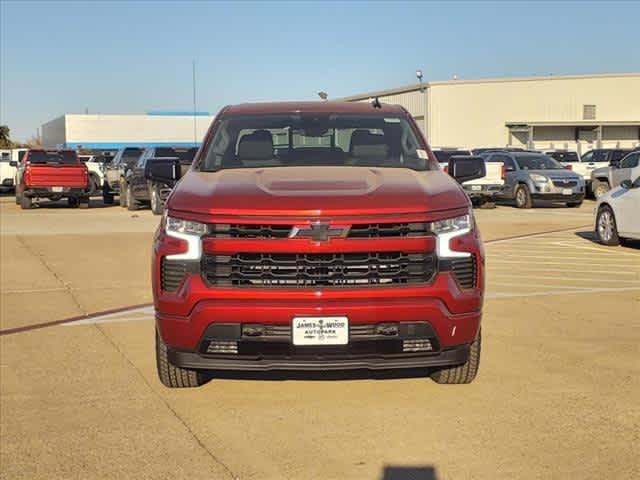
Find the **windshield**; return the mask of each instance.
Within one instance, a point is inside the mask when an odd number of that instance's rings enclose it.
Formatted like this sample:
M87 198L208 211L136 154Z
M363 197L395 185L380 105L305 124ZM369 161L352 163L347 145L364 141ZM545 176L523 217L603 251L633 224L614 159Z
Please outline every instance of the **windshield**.
M78 163L76 153L72 151L29 151L28 161L32 164L45 164L49 163L66 164L74 164Z
M437 159L441 163L447 163L452 156L467 156L471 155L471 152L467 150L435 150L433 152Z
M528 156L519 156L515 158L520 168L526 170L547 170L564 169L564 166L554 159L548 156L544 155L532 155Z
M192 162L198 149L194 147L192 148L184 148L162 147L158 147L155 151L155 157L176 157L180 159L180 163L184 165L190 165Z
M552 152L547 152L546 156L547 155L551 157L560 162L579 162L580 158L576 152L558 151L554 151Z
M287 166L365 166L411 168L417 170L429 169L429 164L425 152L421 150L411 126L403 117L375 115L321 114L271 115L232 116L222 121L201 162L200 169L206 171L234 168L257 168Z

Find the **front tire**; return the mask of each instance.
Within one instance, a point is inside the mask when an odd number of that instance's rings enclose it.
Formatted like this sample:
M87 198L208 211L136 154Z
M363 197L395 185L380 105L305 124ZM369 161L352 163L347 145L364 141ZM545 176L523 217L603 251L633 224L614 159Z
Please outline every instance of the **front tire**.
M150 197L151 209L154 215L161 215L163 211L164 206L159 193L159 189L157 184L152 184L150 187Z
M79 199L76 197L68 197L67 202L68 200L68 206L72 208L77 208L79 205Z
M126 183L122 179L120 182L119 199L119 203L121 207L126 208L127 206L127 187Z
M600 198L606 194L610 189L610 185L608 181L594 180L592 184L592 189L594 196L596 200Z
M185 369L173 365L169 362L167 347L156 330L156 358L157 370L160 381L167 387L172 388L189 388L198 387L208 382L207 375L195 370Z
M616 222L614 214L612 210L608 205L600 206L596 219L596 232L602 244L609 246L616 246L620 244L620 239L618 235Z
M516 208L527 209L532 208L532 201L531 194L527 185L521 184L516 188L515 197Z
M472 382L476 376L479 368L481 348L481 332L479 332L477 337L472 343L470 347L469 356L468 360L464 364L453 367L439 369L431 374L431 379L437 383L442 384L467 384Z
M134 198L131 185L128 185L126 189L126 197L127 209L130 211L134 211L138 209L138 203Z

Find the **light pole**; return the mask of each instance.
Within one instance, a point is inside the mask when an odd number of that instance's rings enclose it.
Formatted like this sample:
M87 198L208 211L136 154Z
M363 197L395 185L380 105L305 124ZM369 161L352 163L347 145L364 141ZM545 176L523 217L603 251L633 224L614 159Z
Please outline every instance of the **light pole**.
M426 90L422 82L423 76L422 70L418 69L416 72L416 76L419 82L420 86L420 90L423 95L424 99L423 98L424 103L423 108L423 133L425 138L427 138L427 128L428 124L427 117L427 95Z

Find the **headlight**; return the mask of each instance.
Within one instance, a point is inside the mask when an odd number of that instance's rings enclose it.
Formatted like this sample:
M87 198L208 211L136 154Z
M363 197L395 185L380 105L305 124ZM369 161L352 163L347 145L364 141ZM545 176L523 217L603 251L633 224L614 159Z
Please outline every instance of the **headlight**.
M538 174L532 173L531 175L530 173L530 178L535 182L541 183L545 183L549 180L548 179L546 176Z
M166 221L166 228L167 232L172 232L184 234L201 236L207 233L207 225L203 223L171 217L167 216Z
M438 235L446 233L459 231L462 230L469 230L472 224L470 215L466 214L458 217L436 221L432 223L432 231Z
M431 223L431 229L436 235L436 249L439 258L450 258L469 257L472 253L452 250L449 244L453 238L469 233L473 230L473 217L470 213L457 217L435 221Z
M171 217L166 214L165 221L165 230L167 235L187 242L187 251L183 253L167 255L166 259L177 260L191 260L196 261L201 259L202 253L202 244L201 237L207 233L207 225L203 223Z

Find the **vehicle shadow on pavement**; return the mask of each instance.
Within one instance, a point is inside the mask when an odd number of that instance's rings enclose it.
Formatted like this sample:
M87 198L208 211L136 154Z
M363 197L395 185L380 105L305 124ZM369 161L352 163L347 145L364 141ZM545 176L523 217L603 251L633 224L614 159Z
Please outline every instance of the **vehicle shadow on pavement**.
M598 237L594 231L580 231L575 233L575 235L581 238L597 244L602 245ZM640 249L640 241L634 240L625 239L621 244L622 247L626 247L634 249Z
M428 379L429 373L429 369L416 369L380 370L357 370L313 371L291 371L285 370L256 372L246 371L212 371L209 379L215 381L216 379L235 380L272 381L285 381L289 380L306 381L376 380L423 378Z
M437 475L435 470L436 469L430 466L414 467L392 466L384 466L383 474L380 480L437 480Z
M76 210L76 208L71 208L68 204L66 199L61 199L63 200L53 201L44 200L40 201L34 201L32 209L40 209L44 208L49 210L62 209ZM105 208L116 207L116 204L109 205L103 203L102 199L92 198L89 202L89 209L100 208Z

